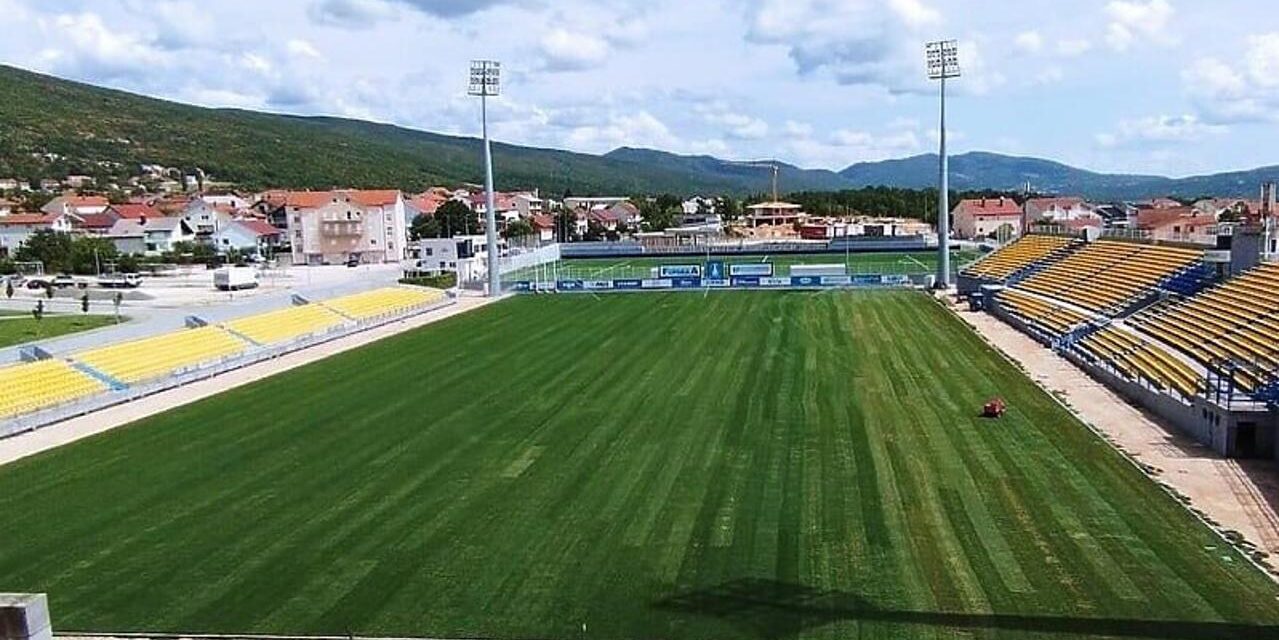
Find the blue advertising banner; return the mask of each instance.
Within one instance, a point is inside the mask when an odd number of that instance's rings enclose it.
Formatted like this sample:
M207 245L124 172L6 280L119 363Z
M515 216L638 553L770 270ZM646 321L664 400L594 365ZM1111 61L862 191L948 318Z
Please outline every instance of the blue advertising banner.
M698 265L663 265L659 267L659 277L664 278L689 277L701 277L701 267Z
M821 279L822 284L826 286L849 286L852 282L852 278L848 276L823 276Z
M558 290L563 291L579 291L585 288L583 280L559 280L556 284Z
M638 279L615 279L613 282L613 288L619 290L637 290L642 288L642 281Z
M519 292L528 292L532 290L532 283L529 281L514 281L512 285L513 290Z
M791 279L788 277L760 277L759 282L760 286L771 287L782 287L791 286Z
M689 277L687 278L675 278L671 279L671 285L675 288L683 289L698 288L701 286L701 278Z
M645 279L641 281L641 287L644 289L667 289L672 288L672 281L669 279Z
M792 276L790 279L790 286L804 287L821 286L822 284L822 276Z
M860 286L876 286L882 283L881 276L878 274L859 274L852 277L853 284Z
M883 285L905 285L910 283L909 275L901 274L893 274L889 275L883 275L881 281Z
M731 278L731 286L736 287L755 287L760 286L760 278L756 277L741 277L735 276Z
M724 261L720 260L706 261L705 278L709 280L722 280L726 278Z
M733 264L729 266L729 272L730 276L756 277L771 277L774 272L772 263L748 263L746 264Z
M712 288L726 288L730 286L730 280L726 279L716 279L704 278L702 283L705 287Z
M614 283L610 280L589 280L583 282L584 288L588 290L609 290L614 288Z

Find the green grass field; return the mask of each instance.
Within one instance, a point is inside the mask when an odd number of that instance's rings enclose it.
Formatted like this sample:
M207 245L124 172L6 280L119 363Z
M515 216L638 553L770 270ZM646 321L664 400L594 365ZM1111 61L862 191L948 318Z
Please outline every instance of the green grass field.
M928 274L936 272L937 252L887 252L883 253L866 253L786 254L743 256L716 256L711 259L723 260L727 264L770 262L774 264L774 274L780 276L789 275L788 267L798 264L845 264L849 274ZM553 269L549 266L520 270L504 276L507 281L549 279L554 273L562 279L648 278L652 276L652 270L660 265L703 264L707 258L703 255L628 258L598 258L561 260ZM979 257L979 252L955 251L952 255L952 269L957 271L960 266Z
M1119 636L1157 638L1276 637L1279 589L960 323L921 293L899 292L741 292L522 297L432 325L0 469L0 591L48 591L57 629L361 634L509 638L866 638ZM999 422L977 418L981 403L996 393L1008 399L1011 411Z
M0 320L0 347L6 347L33 341L52 338L72 333L103 327L115 323L114 317L97 315L50 315L37 322L29 313L24 318L14 315L8 319Z

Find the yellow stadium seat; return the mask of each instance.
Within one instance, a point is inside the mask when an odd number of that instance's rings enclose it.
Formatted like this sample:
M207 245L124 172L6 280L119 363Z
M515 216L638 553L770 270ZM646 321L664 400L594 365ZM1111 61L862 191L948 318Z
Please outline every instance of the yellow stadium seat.
M63 360L42 360L33 362L12 365L0 368L0 418L10 418L23 414L49 408L109 390L102 382L76 369Z

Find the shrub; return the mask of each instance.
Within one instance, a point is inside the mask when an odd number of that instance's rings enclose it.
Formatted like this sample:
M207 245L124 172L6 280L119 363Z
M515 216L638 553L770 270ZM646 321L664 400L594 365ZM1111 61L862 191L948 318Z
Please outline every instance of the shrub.
M442 289L449 289L457 286L457 274L454 272L445 272L438 275L426 276L407 277L399 280L400 284L428 287Z

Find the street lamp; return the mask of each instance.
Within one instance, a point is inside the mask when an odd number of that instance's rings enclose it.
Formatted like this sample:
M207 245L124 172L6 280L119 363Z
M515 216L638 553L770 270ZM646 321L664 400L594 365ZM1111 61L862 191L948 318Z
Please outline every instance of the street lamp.
M946 79L960 77L957 42L953 40L927 42L926 49L927 72L930 80L940 80L939 173L939 198L938 221L939 251L939 286L944 289L950 286L949 226L948 163L946 143L945 93Z
M487 98L499 96L500 89L500 62L488 60L473 60L470 64L470 75L468 95L481 97L482 127L485 173L487 237L489 296L497 296L500 292L499 257L498 253L492 156L487 124Z

